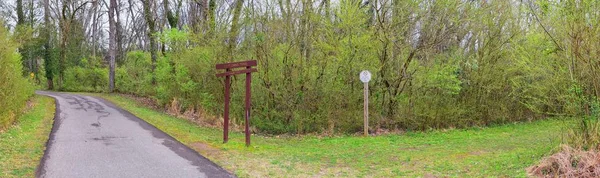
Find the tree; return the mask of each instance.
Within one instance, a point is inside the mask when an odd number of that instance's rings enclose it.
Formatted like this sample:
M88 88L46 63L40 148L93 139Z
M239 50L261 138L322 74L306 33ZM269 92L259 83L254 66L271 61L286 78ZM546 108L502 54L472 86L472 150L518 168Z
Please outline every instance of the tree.
M109 92L113 92L114 91L115 83L115 69L116 47L116 30L117 26L115 20L115 10L117 9L117 5L116 0L110 0L109 13L109 24L110 28L109 37L109 86Z
M38 22L32 0L18 0L15 7L3 8L2 15L20 26L28 28L27 35L44 43L22 43L19 49L24 67L36 72L36 59L43 56L49 88L63 89L63 75L74 79L81 75L108 86L79 87L90 91L121 90L120 86L127 78L141 80L129 82L127 87L155 86L138 94L133 90L122 91L158 98L161 103L198 111L218 112L213 103L219 103L221 82L210 73L217 62L257 59L260 70L255 75L256 113L265 117L257 119L257 129L275 133L288 132L353 132L356 110L360 110L360 83L356 79L357 73L366 68L376 74L372 83L374 126L386 129L419 129L470 126L573 113L583 110L590 114L600 92L598 46L593 40L600 35L595 10L600 4L594 1L534 1L376 0L361 1L343 0L235 0L224 4L215 0L44 0L43 21ZM562 66L568 66L570 80L564 78L565 70ZM125 54L134 50L146 50L135 55ZM128 61L130 56L139 56L138 60ZM136 61L143 61L138 73ZM0 6L9 7L1 0ZM37 49L43 49L43 53L37 54Z
M23 7L23 0L16 0L16 4L17 20L17 25L21 25L25 24L25 17Z
M153 8L150 6L154 4L153 0L144 0L142 1L143 5L143 11L146 22L148 29L147 38L148 36L149 42L150 50L152 61L152 76L153 74L152 80L154 84L155 82L155 72L157 57L157 47L155 34L156 32L155 25L155 21L153 13L151 10Z
M178 27L180 15L179 14L182 4L182 0L178 0L176 6L177 6L175 14L173 12L170 7L169 2L169 0L163 0L163 6L168 23L171 29L172 28L176 28Z
M228 45L227 51L229 56L228 60L232 62L235 55L233 54L235 46L237 43L238 36L239 30L239 25L238 23L241 13L244 2L244 0L236 0L235 3L233 11L233 18L231 22L231 26L229 34Z
M50 4L49 0L44 0L44 23L42 33L43 31L44 43L44 61L45 69L46 71L45 76L47 80L47 85L48 89L53 90L54 88L53 77L54 79L54 61L52 60L51 49L51 35L50 30L51 32L50 11Z

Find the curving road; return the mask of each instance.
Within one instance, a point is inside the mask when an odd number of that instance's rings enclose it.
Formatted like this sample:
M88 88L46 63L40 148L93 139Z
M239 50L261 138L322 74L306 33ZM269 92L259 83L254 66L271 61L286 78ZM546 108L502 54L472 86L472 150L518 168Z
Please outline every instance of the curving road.
M175 177L179 178L190 177L234 177L233 175L153 126L111 103L94 97L42 91L36 91L37 94L50 96L56 98L56 110L55 121L45 154L37 173L38 177L60 178L67 177L128 177L143 177L147 178L154 177Z

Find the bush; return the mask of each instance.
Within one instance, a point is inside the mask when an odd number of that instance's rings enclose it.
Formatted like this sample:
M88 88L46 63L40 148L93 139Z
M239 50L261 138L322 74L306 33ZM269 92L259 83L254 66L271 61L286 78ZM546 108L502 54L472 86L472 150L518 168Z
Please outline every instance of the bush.
M578 126L569 130L567 133L567 143L571 146L575 148L586 150L597 149L600 145L600 122L599 118L589 118L583 117L579 122Z
M0 130L2 130L14 122L16 116L20 114L23 107L28 99L33 93L33 87L22 74L21 56L17 52L18 45L10 39L9 32L4 27L3 23L0 22L0 45Z
M585 117L580 117L578 125L568 130L567 135L567 144L572 147L583 150L596 150L600 149L600 101L596 99L587 99L583 98L584 105L589 105L590 115Z
M201 48L195 48L173 55L159 59L156 71L156 77L157 83L156 92L156 96L161 105L165 105L169 104L176 100L181 110L194 109L202 109L208 111L216 111L213 93L222 93L222 88L218 85L219 83L214 73L214 67L215 63L212 54L209 50Z
M216 115L222 115L224 79L215 77L214 64L252 59L258 60L257 72L252 75L252 125L254 130L264 133L354 133L362 130L363 84L357 78L361 70L370 70L374 77L370 84L370 130L421 130L493 125L556 116L580 115L586 107L574 93L590 94L590 85L582 81L583 92L569 92L577 82L577 73L568 67L573 62L554 49L556 44L542 31L533 30L523 34L521 27L510 23L514 13L488 14L491 9L515 10L511 4L499 1L486 8L466 8L475 4L450 1L436 1L430 4L432 9L443 8L439 11L421 7L418 2L401 2L395 8L410 9L392 14L391 19L405 19L392 23L374 23L372 10L354 1L340 1L335 8L330 9L331 17L324 17L321 13L307 14L306 22L310 30L299 28L299 34L280 24L287 19L273 18L267 14L259 15L248 23L261 22L257 27L245 32L235 44L225 33L216 33L205 36L175 29L167 30L158 36L168 48L157 62L155 91L137 91L151 86L143 75L149 76L147 62L140 63L132 61L148 61L148 55L140 52L131 52L125 65L117 71L122 92L153 96L164 106L169 105L176 111L200 109ZM232 76L231 117L236 126L244 123L244 75ZM454 28L457 21L476 22L467 30ZM478 14L466 19L461 18L461 13Z
M417 67L418 73L414 73L414 78L410 89L406 94L400 95L398 99L399 105L406 109L401 110L401 124L412 130L424 130L432 128L465 127L471 124L460 119L464 113L464 105L460 104L458 97L462 88L462 82L459 78L459 67L457 64L457 59L453 59L453 56L438 56L433 62L433 64L424 64Z
M72 67L65 70L64 84L62 89L66 91L79 92L103 92L107 91L108 87L108 69L104 68L90 68L76 67Z
M150 55L141 51L133 51L128 53L125 59L124 64L116 69L115 74L115 78L116 90L122 93L133 94L140 96L150 96L154 94L155 90L152 84L152 76L151 69L152 65Z

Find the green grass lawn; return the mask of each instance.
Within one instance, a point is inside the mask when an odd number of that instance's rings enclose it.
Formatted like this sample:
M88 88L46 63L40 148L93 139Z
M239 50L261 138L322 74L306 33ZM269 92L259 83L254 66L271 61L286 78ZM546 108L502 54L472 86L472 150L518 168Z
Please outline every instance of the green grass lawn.
M567 127L573 125L573 120L549 120L499 126L487 128L475 128L460 130L420 132L370 137L345 136L321 138L309 136L286 138L278 138L253 135L251 148L244 147L244 136L240 133L230 133L230 143L222 144L222 130L200 127L186 120L175 118L142 106L130 99L115 95L95 94L111 101L150 123L174 137L240 177L368 177L427 176L472 177L526 177L525 168L537 163L541 158L554 152L562 141L562 134Z
M37 95L32 98L30 107L21 117L17 119L15 124L0 134L0 177L34 177L36 169L45 150L45 145L47 141L52 127L55 110L54 100L48 97L40 96Z

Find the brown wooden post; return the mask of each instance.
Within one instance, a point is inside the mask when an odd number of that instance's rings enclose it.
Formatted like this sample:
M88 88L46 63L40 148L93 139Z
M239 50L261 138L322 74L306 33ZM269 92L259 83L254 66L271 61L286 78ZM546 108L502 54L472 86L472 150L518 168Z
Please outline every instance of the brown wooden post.
M251 73L246 73L246 87L245 106L245 130L246 142L246 146L250 146L250 136L249 125L250 119L251 103L250 98L251 100ZM247 69L249 69L252 67L248 66Z
M224 105L225 103L224 110L224 127L223 132L224 130L223 137L223 143L227 143L228 141L228 137L229 119L229 106L230 98L231 76L226 76L225 83L225 98ZM226 71L230 72L230 69L226 69Z
M217 77L225 77L225 98L224 105L225 103L224 113L224 125L223 142L226 143L228 142L229 115L230 94L231 84L231 75L246 74L246 84L245 107L245 114L244 112L245 120L245 136L246 146L250 146L250 130L249 128L250 124L251 102L251 73L258 71L251 67L257 65L256 59L250 61L245 61L229 63L221 64L216 64L216 69L224 69L227 71L223 73L216 74ZM232 71L233 68L241 68L245 66L245 69Z

